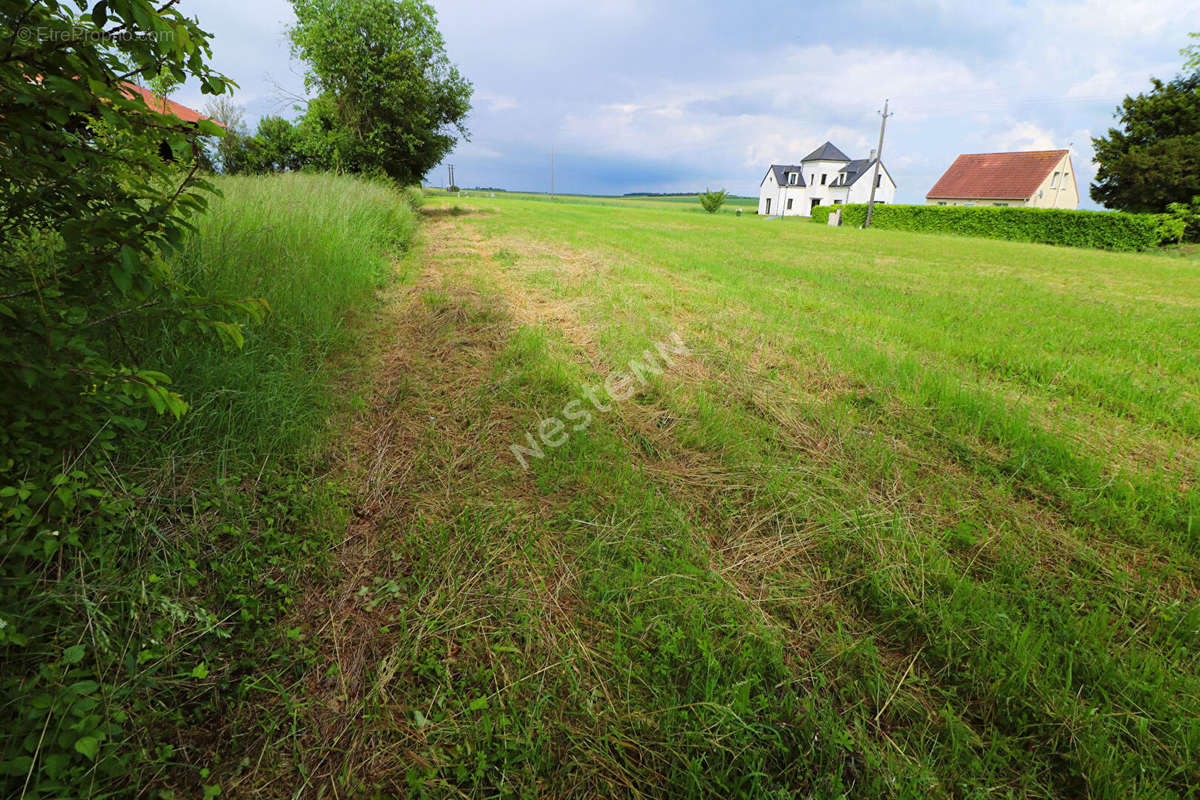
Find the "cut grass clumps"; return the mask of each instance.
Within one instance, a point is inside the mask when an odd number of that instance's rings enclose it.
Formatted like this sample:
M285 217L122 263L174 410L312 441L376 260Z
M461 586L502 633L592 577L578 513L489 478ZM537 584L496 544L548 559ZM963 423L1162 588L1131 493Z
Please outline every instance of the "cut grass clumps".
M438 497L467 494L473 507L493 508L519 496L528 511L498 523L492 537L553 546L553 557L527 567L570 615L554 653L531 653L508 674L537 676L538 690L513 694L503 713L534 741L516 786L553 785L564 793L663 796L1191 797L1197 793L1200 587L1196 584L1200 503L1196 482L1200 274L1195 261L952 237L883 230L866 237L809 224L766 228L629 203L623 210L563 200L558 207L506 197L471 199L481 213L440 220L439 274L503 292L522 317L465 428L490 431L429 481ZM505 455L508 444L670 330L678 330L694 355L523 471ZM450 787L467 796L496 793L517 768L512 751L461 727L445 741L491 765ZM542 630L497 613L493 625L521 643L544 641ZM539 620L536 596L520 618Z

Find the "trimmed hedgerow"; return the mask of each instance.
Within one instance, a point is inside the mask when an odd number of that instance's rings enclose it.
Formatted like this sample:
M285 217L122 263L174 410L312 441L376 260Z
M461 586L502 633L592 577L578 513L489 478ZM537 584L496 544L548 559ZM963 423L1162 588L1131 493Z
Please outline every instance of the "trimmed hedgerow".
M880 228L960 235L1067 246L1126 251L1146 250L1179 238L1178 224L1170 215L1004 207L937 206L917 205L876 205L871 226ZM866 216L866 205L843 205L843 225L862 226ZM813 221L825 223L834 206L823 206L813 209Z
M829 205L827 206L818 206L812 209L811 214L812 221L822 224L827 224L830 215L834 209L842 206L837 206Z

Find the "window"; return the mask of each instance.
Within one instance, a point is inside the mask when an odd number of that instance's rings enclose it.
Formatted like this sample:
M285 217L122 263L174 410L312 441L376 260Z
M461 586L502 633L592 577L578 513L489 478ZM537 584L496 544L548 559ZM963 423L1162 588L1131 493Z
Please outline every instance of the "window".
M809 180L810 185L811 185L815 184L816 180L815 179L815 173L811 175L810 176L810 182Z
M823 173L821 176L821 185L826 185L827 179L827 174Z
M833 202L833 205L838 205L843 203L843 201L841 200L836 200L836 198Z
M881 187L882 175L882 174L876 176L875 184L876 188L877 188Z
M1010 203L1004 202L995 202L991 205L998 207L1008 207Z
M811 201L810 210L817 207L822 204L820 198L813 198Z
M786 209L788 210L792 210L793 204L793 198L788 198L787 200Z
M789 174L789 182L792 186L797 184L798 173L793 172Z
M1051 185L1051 189L1058 189L1059 185L1061 173L1057 171L1053 173Z
M765 205L765 214L770 216L771 208L771 198L767 198Z
M946 206L948 202L944 201L940 201L939 200L938 205L942 206Z

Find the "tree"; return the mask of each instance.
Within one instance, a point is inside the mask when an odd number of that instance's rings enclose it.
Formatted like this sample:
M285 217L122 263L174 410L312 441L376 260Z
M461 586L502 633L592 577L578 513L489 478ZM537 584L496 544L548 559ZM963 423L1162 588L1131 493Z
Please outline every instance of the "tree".
M244 121L244 113L241 107L225 98L218 98L208 103L203 111L211 119L221 124L224 128L224 135L216 140L214 162L222 174L245 174L251 172L251 161L249 153L249 134Z
M277 116L268 116L260 120L253 142L250 160L252 170L259 173L287 171L296 171L302 166L302 160L297 148L298 142L296 129L289 121Z
M1184 48L1179 52L1186 58L1183 69L1185 73L1193 71L1200 71L1200 44L1193 44ZM1200 39L1200 33L1189 33L1190 38Z
M1122 128L1109 130L1106 136L1092 139L1099 166L1096 180L1091 189L1092 198L1107 207L1132 212L1165 212L1171 203L1187 202L1200 193L1200 71L1166 82L1153 78L1151 92L1125 98L1117 112ZM1200 57L1198 52L1189 63Z
M307 112L317 116L310 125L301 124L303 142L318 163L356 171L379 171L403 183L416 183L451 151L458 137L468 138L464 122L470 109L471 85L448 60L433 8L424 0L291 0L298 20L290 33L294 55L308 64L306 84L320 93Z
M706 190L698 196L703 209L708 213L713 214L717 212L725 202L729 194L724 190L713 192L706 187Z

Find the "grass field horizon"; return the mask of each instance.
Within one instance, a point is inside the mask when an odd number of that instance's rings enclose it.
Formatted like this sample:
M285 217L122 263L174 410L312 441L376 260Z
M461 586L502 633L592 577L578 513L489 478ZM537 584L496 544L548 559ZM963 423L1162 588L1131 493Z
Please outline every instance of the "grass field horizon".
M320 656L308 685L327 687L309 699L295 741L239 785L252 796L294 769L340 793L409 792L420 796L839 797L1188 797L1199 787L1200 496L1197 492L1200 266L1191 260L688 213L673 203L430 197L418 247L382 311L372 394L347 434L356 508L336 584L311 593L298 622ZM604 386L675 333L684 348L619 402ZM531 434L547 443L525 471L510 449ZM600 400L583 423L577 411L562 438L563 410L587 396Z

